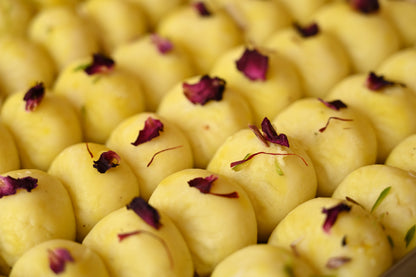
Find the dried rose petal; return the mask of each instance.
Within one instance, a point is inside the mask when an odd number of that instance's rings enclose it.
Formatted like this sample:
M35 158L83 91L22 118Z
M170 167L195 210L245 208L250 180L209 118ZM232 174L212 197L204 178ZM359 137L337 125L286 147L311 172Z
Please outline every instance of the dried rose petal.
M93 54L93 59L92 63L87 66L84 70L88 75L93 75L93 74L110 72L113 69L115 64L114 60L102 54Z
M93 167L97 169L99 173L104 173L111 168L116 167L118 166L120 162L120 158L118 154L113 151L110 150L102 153L97 161L94 161L94 163Z
M349 3L352 8L362 13L368 14L369 13L377 12L379 9L380 8L378 0L349 0Z
M384 76L380 75L376 75L374 72L370 72L367 78L366 83L366 87L369 89L374 91L382 89L386 87L395 85L397 83L384 79Z
M269 119L265 117L262 122L261 125L263 133L264 138L268 141L277 144L284 146L289 147L289 142L286 135L284 134L280 134L278 135L271 123Z
M149 204L142 198L138 197L136 197L127 205L127 209L131 209L132 210L139 216L148 224L156 229L159 229L162 225L160 222L160 216L157 210Z
M210 16L211 14L211 13L207 8L204 2L200 1L193 3L193 7L196 9L200 16Z
M326 106L334 110L338 111L343 108L347 108L347 105L343 102L340 100L336 100L328 102L327 102L320 98L317 99L324 104Z
M339 214L339 213L344 212L342 211L348 212L351 210L351 206L350 206L342 202L337 205L331 208L325 209L327 208L322 208L322 213L326 214L326 218L323 225L323 228L326 233L329 233L331 228L335 223Z
M141 233L143 231L139 230L135 230L137 231L133 231L125 233L120 233L117 235L119 240L119 242L120 242L127 238Z
M230 198L238 198L238 193L236 192L225 194L214 193L210 191L212 186L213 182L218 179L218 177L214 175L210 175L210 176L204 178L200 177L198 177L188 181L189 186L192 187L197 188L201 193L205 194L209 194Z
M59 274L65 271L65 267L67 262L74 262L74 260L69 251L65 248L56 248L52 250L48 248L48 256L50 269L56 274Z
M236 62L237 69L241 72L248 78L254 81L259 80L264 81L266 80L266 76L268 69L269 57L262 54L255 49L251 50L246 48L242 56Z
M348 121L353 121L353 119L348 119L337 117L329 117L325 126L319 129L319 133L320 131L321 133L325 131L329 125L330 121L333 120Z
M14 178L10 176L5 176L7 177L0 176L0 199L4 196L12 195L16 193L18 188L19 189L25 189L29 192L33 189L37 187L38 183L37 185L38 180L35 178L29 176L21 178Z
M351 262L352 259L349 257L344 256L340 256L338 257L332 257L327 261L326 266L327 268L332 269L336 269L342 266L347 263Z
M222 100L223 94L225 87L226 83L223 79L216 77L212 78L207 75L203 75L197 83L193 84L183 83L182 88L183 86L183 91L188 100L194 104L198 104L205 105L208 101L213 100L218 101Z
M137 146L141 144L151 140L156 137L158 137L163 130L164 127L162 122L160 120L152 118L153 117L148 117L145 122L144 129L140 130L137 138L134 142L131 143L132 145Z
M165 54L169 52L173 49L173 45L171 41L156 34L152 34L150 38L151 38L151 42L156 46L158 50L161 54Z
M25 94L23 99L26 103L25 106L25 110L29 112L34 111L36 108L41 102L45 94L45 90L44 85L41 81L40 83L38 83L34 86L29 89Z
M261 132L260 131L257 126L253 125L249 125L249 127L260 141L262 141L265 146L268 147L269 147L269 143L268 142Z
M295 28L301 36L305 38L314 36L318 34L320 30L318 24L314 22L306 26L301 26L300 24L296 23L294 24Z

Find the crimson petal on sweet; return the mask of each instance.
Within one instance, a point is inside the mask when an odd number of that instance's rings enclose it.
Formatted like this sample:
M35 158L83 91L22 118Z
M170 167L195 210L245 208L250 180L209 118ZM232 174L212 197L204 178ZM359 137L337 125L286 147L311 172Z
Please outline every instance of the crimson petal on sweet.
M152 34L150 38L151 38L151 42L156 46L158 50L161 54L165 54L169 52L173 49L173 45L171 41L166 38L159 36L161 35L156 34Z
M301 26L300 24L296 23L294 24L295 28L302 37L306 37L305 38L314 36L318 34L320 30L318 24L314 22L306 26Z
M265 117L262 122L261 125L264 135L263 135L266 140L270 142L284 146L289 147L289 142L287 136L284 134L280 134L278 135L271 123L269 119Z
M56 248L52 250L50 248L48 251L48 256L50 269L56 274L59 274L65 271L65 267L67 262L73 262L74 260L69 251L65 248Z
M116 167L118 166L120 162L120 158L118 154L115 152L110 150L102 153L97 161L94 161L94 163L93 167L97 169L99 173L104 173L111 168Z
M207 75L203 75L198 82L194 84L184 83L182 85L184 94L188 100L194 104L198 104L203 105L212 100L218 101L222 100L226 82L222 79L217 77L212 78Z
M323 225L323 228L326 233L329 233L332 227L335 223L337 219L339 214L342 212L348 212L351 210L351 206L341 202L333 207L329 208L324 208L322 209L322 213L326 214L326 218Z
M149 225L155 228L155 229L159 229L162 225L160 222L160 216L157 210L145 201L142 197L136 197L127 205L127 209L131 209L132 210L139 216Z
M25 189L29 192L33 189L37 187L38 183L37 185L38 180L35 178L29 176L21 178L14 178L10 176L0 176L0 198L4 196L12 195L16 193L18 188L19 189Z
M250 50L246 48L242 56L236 62L237 69L245 75L248 79L255 81L259 80L264 82L266 79L266 75L268 70L269 62L269 57L262 54L255 49Z
M30 112L35 110L38 105L40 104L43 99L45 94L45 91L44 84L41 82L35 85L28 90L25 94L23 100L26 102L25 106L25 110Z
M326 106L332 109L337 111L343 108L347 108L347 105L343 102L340 100L336 100L328 102L327 102L320 98L317 99L324 104Z
M113 59L102 54L96 53L94 54L93 55L93 60L91 64L87 66L84 70L88 75L91 75L99 73L105 73L111 71L114 67L115 63Z
M144 129L140 130L138 136L135 141L131 143L132 145L137 146L141 144L151 140L156 137L158 137L163 130L164 126L162 122L160 120L152 118L153 117L148 117L145 122Z
M349 3L352 8L362 13L368 14L369 13L377 12L380 8L379 1L377 0L350 0Z

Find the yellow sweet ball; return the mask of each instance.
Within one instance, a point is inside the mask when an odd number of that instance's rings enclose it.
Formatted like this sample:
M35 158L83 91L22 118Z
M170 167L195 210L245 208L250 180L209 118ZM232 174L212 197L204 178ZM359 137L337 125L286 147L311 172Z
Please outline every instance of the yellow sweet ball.
M0 179L2 189L0 201L0 231L2 235L0 238L0 260L4 260L10 269L20 257L28 250L41 242L52 239L63 239L74 240L76 228L72 203L68 193L59 179L43 171L35 169L21 169L8 172L3 174Z
M154 113L144 112L132 116L124 120L114 129L106 143L106 145L120 155L130 166L138 180L140 191L140 196L147 201L161 180L174 172L193 167L194 165L193 155L190 143L186 135L171 121Z
M378 149L377 162L383 163L390 152L398 143L408 136L416 132L416 122L414 119L416 116L416 94L410 89L399 82L394 81L389 75L380 75L373 72L350 75L339 82L333 87L326 96L327 99L338 99L359 112L369 119L373 126L376 134L377 144Z
M414 233L416 218L416 176L405 170L391 166L378 164L360 167L348 175L344 179L333 193L333 197L343 199L347 197L355 201L367 210L373 214L382 225L391 243L395 261L397 261L416 247L416 238L414 238Z
M249 105L245 98L230 88L228 82L220 76L214 75L202 75L188 78L177 84L164 96L156 112L158 114L168 119L179 127L185 134L191 145L195 166L199 168L205 168L215 152L225 139L237 131L246 127L253 122L253 116Z
M77 228L77 241L81 241L98 221L111 212L124 206L134 197L139 195L139 183L134 173L126 161L115 152L109 148L102 144L92 143L78 143L70 146L61 151L52 162L48 170L48 173L60 179L70 195L73 205Z
M344 177L352 171L364 165L375 163L378 152L376 134L371 121L355 109L342 101L333 98L329 101L316 98L311 97L299 99L291 104L274 118L272 121L278 130L292 137L300 142L309 156L315 168L318 182L317 196L330 196Z
M349 201L326 197L320 197L305 202L295 208L283 219L270 236L268 244L279 246L293 251L303 258L324 275L335 275L340 277L353 276L379 276L393 264L392 250L385 232L374 216L359 205Z
M181 233L176 225L165 212L161 211L150 205L143 198L135 197L127 206L114 211L99 221L83 240L82 244L96 252L103 260L111 276L115 277L132 276L155 276L178 277L192 277L194 273L194 268L191 257L190 251Z
M255 211L258 231L258 241L266 241L277 224L294 208L301 203L315 197L317 189L317 181L315 168L313 163L301 144L288 135L288 146L270 142L265 143L257 137L253 130L245 128L232 135L224 141L208 164L207 169L211 171L225 176L237 182L247 193Z
M15 140L19 152L22 168L36 168L47 171L53 159L66 147L82 141L83 135L79 119L75 111L68 100L51 92L51 90L44 87L43 83L38 83L24 91L19 91L9 96L3 104L0 114L3 122L11 132Z
M4 98L12 94L23 90L37 82L42 81L46 87L51 87L54 81L57 71L53 60L48 51L41 46L24 36L19 36L5 35L0 37L0 51L3 55L0 55L0 96Z
M87 276L106 277L110 276L101 258L93 251L84 245L70 240L54 239L40 243L26 251L17 261L12 269L9 277L25 277L29 276L36 277L53 277L58 275L64 277L74 277Z
M184 170L171 174L160 182L149 200L150 205L169 216L182 234L190 250L196 273L200 276L209 276L219 262L232 253L246 246L255 244L257 240L257 228L254 210L246 193L237 183L227 177L202 169L193 168Z

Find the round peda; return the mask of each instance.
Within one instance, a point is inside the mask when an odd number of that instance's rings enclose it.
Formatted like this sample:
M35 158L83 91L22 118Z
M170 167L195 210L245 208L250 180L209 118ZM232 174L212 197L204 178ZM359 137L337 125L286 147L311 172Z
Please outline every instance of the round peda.
M286 215L291 210L301 203L316 196L317 180L313 163L300 144L300 143L288 136L289 147L275 143L264 144L251 129L245 128L228 137L219 148L206 168L213 172L224 175L233 180L243 187L251 201L256 215L259 241L267 241L270 234L276 226ZM232 165L240 160L242 164Z
M132 116L121 122L112 132L106 143L106 145L120 155L131 167L138 180L141 198L148 200L159 182L168 175L180 170L193 167L193 155L189 140L183 132L173 123L165 118L154 113L144 112ZM149 133L153 133L155 136L150 136L146 139L141 139ZM141 137L140 133L144 134Z
M200 276L209 276L217 264L233 252L246 246L257 243L257 230L254 210L246 193L239 185L227 177L215 174L207 170L192 168L173 173L160 182L149 200L150 204L171 218L182 234L190 250L196 273Z
M377 162L383 162L392 149L402 140L409 135L416 132L416 95L413 91L399 83L394 82L389 76L378 75L371 72L367 74L364 73L351 75L343 79L330 90L326 97L328 99L339 99L365 116L370 120L374 128L376 134L378 149Z
M252 121L252 114L249 105L243 97L230 88L228 82L220 77L211 77L206 75L189 78L180 83L175 85L163 98L156 113L168 119L181 129L188 138L192 148L195 166L199 168L205 168L217 149L223 142L226 138L242 128L246 128ZM205 93L210 90L210 94Z
M70 195L73 204L77 227L77 241L81 241L98 221L111 212L124 206L134 197L139 195L139 184L133 171L125 160L109 148L104 145L95 143L77 143L66 148L58 154L49 167L48 173L60 179Z
M291 61L298 68L303 84L304 96L324 97L335 84L350 74L351 70L350 59L342 44L331 34L320 29L319 24L309 23L310 24L292 26L276 31L270 35L263 45L265 47L278 52ZM310 28L316 27L316 33L310 32Z
M0 184L1 189L0 208L1 210L0 217L0 256L10 268L27 250L41 242L52 239L58 238L71 240L75 240L75 234L76 226L72 203L68 193L59 179L43 171L35 169L22 169L12 171L2 174ZM9 193L5 193L11 186L16 188Z
M323 275L350 276L379 276L393 264L392 251L386 235L381 226L371 214L360 206L352 202L327 197L310 200L301 204L294 209L283 219L270 236L268 244L279 246L294 251L295 254L309 262Z
M243 42L243 35L237 24L227 12L223 10L211 10L209 6L203 2L196 2L183 5L172 11L159 22L155 32L172 41L176 45L184 49L191 59L195 67L197 74L204 74L208 73L219 55Z
M99 54L75 60L68 65L59 75L56 81L53 89L55 93L63 96L71 102L76 110L80 119L84 135L86 140L99 143L105 143L113 130L121 121L137 113L144 112L146 103L140 82L132 75L120 68L112 58ZM101 71L98 68L100 65L100 59L107 59L110 64L102 66L106 68ZM98 71L93 71L95 67ZM90 67L92 72L88 71Z
M71 104L67 99L55 94L48 89L43 87L43 83L39 83L25 91L17 92L7 98L1 109L1 115L2 121L10 131L14 137L19 153L22 168L36 168L47 171L52 161L62 150L68 146L82 141L83 135L79 119ZM32 94L35 90L40 92L44 95L36 99L36 94ZM37 102L36 106L31 111L30 108L32 101ZM24 100L25 97L30 99Z
M163 212L149 205L142 198L134 198L127 206L114 211L99 221L83 240L82 244L89 248L100 256L104 262L111 276L115 277L134 276L141 276L192 277L194 273L194 268L189 249L181 233L171 219Z
M332 101L328 102L321 99L313 98L304 98L294 102L281 112L272 121L278 130L296 139L300 142L311 159L316 171L318 183L317 195L322 196L330 196L333 192L341 180L350 172L364 165L375 163L377 156L377 142L375 132L371 122L354 108L343 102ZM340 106L336 105L338 102Z
M218 76L226 80L228 88L244 97L249 104L253 113L255 123L260 124L264 117L273 118L287 105L303 96L300 77L295 65L282 55L276 52L261 48L262 49L253 48L243 45L239 45L219 56L210 72L211 75ZM240 63L246 66L238 67L237 61L243 61Z
M382 225L392 244L394 259L397 261L416 247L416 239L411 234L412 230L414 231L416 220L416 176L405 170L386 165L375 164L361 167L350 173L339 185L332 196L336 198L344 199L348 197L358 203L368 211L372 213Z
M99 51L99 46L98 35L92 28L90 22L84 18L80 17L74 9L68 6L59 5L40 10L33 18L28 29L28 37L35 42L43 46L50 54L54 62L56 67L59 71L66 67L71 62L77 59L83 58Z
M31 86L36 82L42 81L46 87L50 87L53 84L56 73L54 62L47 50L24 36L17 36L5 35L0 37L0 52L2 53L0 56L0 96L4 97L20 91L26 89Z
M126 0L88 0L82 2L79 8L80 15L86 18L96 30L97 33L102 35L97 36L101 47L106 54L111 54L113 50L119 46L132 41L143 35L148 31L147 20L142 9L130 1Z
M187 78L191 77L195 74L195 70L189 58L180 47L169 40L157 34L147 34L129 43L120 46L115 49L113 53L113 57L117 62L118 66L129 72L140 80L141 87L145 98L147 111L155 111L163 97L174 85Z
M94 252L84 245L70 240L54 239L40 243L26 251L16 262L9 276L12 277L25 277L29 276L36 277L54 277L58 275L64 277L74 277L87 276L106 277L110 276L101 258Z

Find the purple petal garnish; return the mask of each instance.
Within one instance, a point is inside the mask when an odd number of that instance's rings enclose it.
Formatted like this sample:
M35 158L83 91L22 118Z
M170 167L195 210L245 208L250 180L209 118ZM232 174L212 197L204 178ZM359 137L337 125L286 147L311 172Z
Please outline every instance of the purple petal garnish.
M338 111L343 108L347 108L347 105L343 102L340 100L336 100L329 102L327 102L320 98L318 98L319 101L323 103L327 107L332 109Z
M200 177L198 177L188 181L189 186L192 187L197 188L201 193L205 194L209 194L230 198L238 198L238 194L237 192L233 192L225 194L214 193L210 191L212 186L213 182L218 179L218 177L214 175L210 175L210 176L204 178Z
M131 209L132 210L139 216L148 224L156 229L159 229L162 225L160 222L160 216L157 210L149 204L142 198L138 197L136 197L127 205L127 209Z
M362 13L366 14L376 12L380 9L379 1L377 0L349 0L349 3L352 8Z
M384 78L385 77L381 75L377 75L373 72L370 72L367 78L366 83L366 87L369 89L374 91L382 89L386 87L395 85L395 82L389 81Z
M213 100L218 101L222 100L223 94L225 87L226 82L222 79L217 77L212 78L207 75L203 75L198 82L194 84L183 83L182 85L184 94L191 103L195 104L205 105L208 101Z
M141 230L137 230L135 231L128 232L124 233L121 233L117 234L119 241L120 242L129 237L142 233L142 231Z
M260 131L257 126L253 125L249 125L249 127L260 141L267 147L269 147L269 143L268 142L261 132Z
M318 34L320 30L318 24L314 22L306 26L301 26L300 24L296 23L294 25L295 28L300 35L305 38L314 36Z
M4 196L12 195L16 193L18 188L19 189L24 189L28 191L29 193L33 189L37 187L38 183L37 179L29 176L21 178L14 178L10 176L0 176L0 199Z
M236 61L236 65L237 69L241 72L248 78L254 81L258 80L265 81L266 79L266 75L268 70L269 62L269 57L262 54L255 49L251 50L246 48L242 56Z
M277 144L284 146L289 147L289 142L286 135L284 134L280 134L278 135L271 123L269 119L265 117L262 122L261 125L263 133L264 138L268 141Z
M92 63L87 66L84 70L88 75L94 75L92 74L111 72L114 67L115 63L114 60L102 54L95 53L97 54L93 54L93 59Z
M70 253L67 249L63 248L56 248L52 250L48 248L48 256L50 269L56 274L59 274L65 271L65 267L67 262L74 262L74 260Z
M23 99L26 103L25 106L25 110L29 112L34 111L36 108L41 102L45 94L45 91L44 84L41 82L35 85L28 90L25 94Z
M97 161L94 161L94 163L93 167L97 169L99 173L104 173L111 168L116 167L118 166L120 162L120 158L118 154L113 151L110 150L102 153Z
M325 208L322 209L322 213L326 214L326 218L323 225L323 228L326 233L329 233L331 228L335 223L337 219L339 214L342 212L348 212L351 210L351 206L341 202L335 206L327 209Z
M193 3L193 7L196 9L200 16L206 17L211 15L211 13L207 8L204 2L200 1Z
M151 140L156 137L158 137L163 130L164 127L162 122L160 120L152 118L153 117L148 117L145 122L144 129L140 130L138 136L135 141L131 143L132 145L137 146L141 144Z
M158 35L159 34L152 34L150 38L151 38L151 42L156 46L158 50L161 54L165 54L169 52L173 49L173 45L171 41Z

